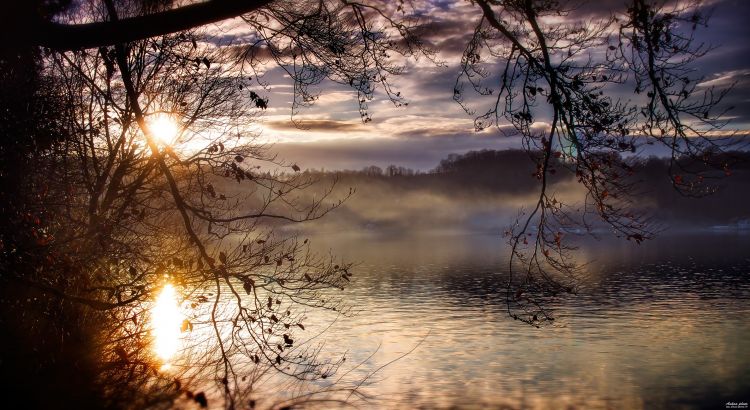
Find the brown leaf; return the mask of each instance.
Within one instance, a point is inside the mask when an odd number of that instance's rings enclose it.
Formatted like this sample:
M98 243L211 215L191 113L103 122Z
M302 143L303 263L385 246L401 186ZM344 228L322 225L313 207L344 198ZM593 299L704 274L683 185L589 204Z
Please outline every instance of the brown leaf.
M189 320L185 319L182 323L181 328L181 332L191 331L191 333L193 329L193 325Z
M128 360L127 353L123 347L122 346L118 346L115 350L115 352L120 359L120 360L125 361L127 361Z

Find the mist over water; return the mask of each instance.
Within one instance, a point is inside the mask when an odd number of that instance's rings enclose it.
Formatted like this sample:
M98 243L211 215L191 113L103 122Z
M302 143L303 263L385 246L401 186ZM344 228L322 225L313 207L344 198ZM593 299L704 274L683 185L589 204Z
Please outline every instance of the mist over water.
M470 167L441 173L384 175L365 172L308 173L321 183L301 194L301 202L321 197L335 180L330 199L345 198L353 187L354 194L322 219L299 225L274 225L278 230L310 240L314 252L354 264L351 286L330 293L330 297L340 297L351 309L351 317L337 312L309 312L305 318L306 331L296 334L301 344L322 345L321 357L347 359L333 377L314 383L320 389L354 385L363 396L342 396L361 408L451 408L556 409L723 408L725 402L745 400L750 389L750 263L750 231L741 225L749 217L743 204L748 193L748 170L738 169L737 176L720 182L714 195L700 199L681 197L664 178L664 160L652 159L640 165L642 183L633 198L635 209L653 218L656 239L639 244L616 238L604 224L592 221L594 237L574 227L565 234L565 241L580 248L573 257L586 264L577 293L549 304L555 324L538 329L510 319L506 304L509 248L502 233L538 200L538 181L532 177L533 166L524 155L506 152L498 168ZM575 215L585 195L574 178L559 174L551 180L550 192L569 205ZM282 380L270 387L271 391L284 391Z
M535 206L539 198L540 181L535 177L535 164L526 152L486 150L451 156L441 161L431 173L417 173L406 168L393 166L385 169L369 167L359 171L309 172L310 177L320 182L301 194L300 200L308 202L321 197L333 186L328 203L346 198L344 203L324 218L293 228L311 232L374 231L406 234L416 231L468 231L501 232ZM711 194L696 198L682 195L674 188L668 175L669 163L667 159L653 157L634 164L633 187L630 197L624 199L623 206L651 221L655 231L735 229L744 222L750 226L747 205L750 199L750 161L737 165L730 178L722 175L706 180L706 192ZM561 163L556 166L560 171L549 176L547 195L566 204L566 210L578 221L586 205L586 190ZM612 232L596 215L589 215L585 222L601 233Z

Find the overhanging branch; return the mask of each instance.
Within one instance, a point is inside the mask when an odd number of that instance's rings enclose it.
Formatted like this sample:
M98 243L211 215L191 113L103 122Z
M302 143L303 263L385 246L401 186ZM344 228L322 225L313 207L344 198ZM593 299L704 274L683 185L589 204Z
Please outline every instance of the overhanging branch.
M63 24L51 22L43 22L32 27L27 34L32 44L62 51L69 50L92 48L125 43L181 31L239 16L253 11L268 5L273 0L212 0L180 7L157 13L114 21L79 24Z

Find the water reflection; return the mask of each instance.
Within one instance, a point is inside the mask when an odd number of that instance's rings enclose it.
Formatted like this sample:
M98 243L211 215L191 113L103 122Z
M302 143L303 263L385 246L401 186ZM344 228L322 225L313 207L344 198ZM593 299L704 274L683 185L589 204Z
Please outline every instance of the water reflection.
M177 352L180 348L180 326L183 320L177 300L177 294L172 284L166 284L160 292L151 311L151 316L152 332L154 339L154 344L153 349L158 358L164 362L165 366L169 366L169 361Z
M328 334L330 354L348 350L354 364L377 352L372 360L349 375L359 379L413 347L429 331L430 335L416 352L378 372L363 389L374 397L370 407L418 407L607 408L717 407L730 400L740 400L750 388L750 327L745 319L750 311L749 262L742 250L750 248L750 238L741 236L705 235L665 237L646 246L617 242L584 243L586 254L597 258L579 295L554 307L563 326L538 330L507 320L504 303L502 239L471 234L423 237L331 237L318 245L322 251L330 248L350 260L362 261L356 272L356 284L344 294L361 311L356 317L338 322ZM318 316L318 325L323 327L330 317Z

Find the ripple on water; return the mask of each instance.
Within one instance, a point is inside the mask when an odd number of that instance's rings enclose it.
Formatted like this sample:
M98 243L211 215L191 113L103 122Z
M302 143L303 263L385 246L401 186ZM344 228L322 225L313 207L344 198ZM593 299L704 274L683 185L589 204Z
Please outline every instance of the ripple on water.
M348 243L343 257L358 262L352 287L343 294L358 312L354 317L340 319L324 336L328 354L347 353L351 367L375 353L370 361L346 376L353 381L361 380L376 369L412 349L428 334L418 349L378 372L374 384L362 388L379 399L362 405L373 408L499 407L518 408L630 408L688 406L739 400L739 392L750 391L750 323L750 262L741 250L750 248L750 239L704 242L694 239L666 240L652 244L653 248L626 248L597 243L597 255L606 255L606 260L592 265L591 279L582 284L580 294L552 306L562 326L536 329L508 320L505 303L503 250L496 238L465 236L460 252L445 247L456 243L438 238L389 238L390 243L368 242L367 252ZM332 316L311 316L309 328L323 330ZM411 246L419 246L420 252L410 252ZM712 245L719 258L707 250ZM334 238L329 248L338 249Z

